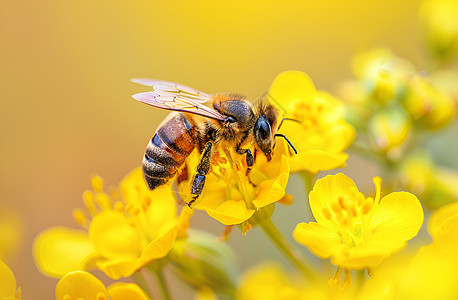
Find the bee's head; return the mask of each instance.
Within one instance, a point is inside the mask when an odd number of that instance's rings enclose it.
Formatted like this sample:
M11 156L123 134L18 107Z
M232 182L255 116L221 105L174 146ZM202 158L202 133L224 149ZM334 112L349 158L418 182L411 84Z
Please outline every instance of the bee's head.
M293 119L287 118L282 119L279 126L277 125L278 121L279 113L278 109L264 98L261 98L257 103L255 107L255 111L259 116L253 128L253 132L255 140L257 145L266 156L268 161L270 161L276 144L276 137L280 137L284 138L294 152L297 154L296 150L287 137L282 134L277 133L281 126L283 121L287 120L298 121Z
M262 114L257 120L254 126L254 135L256 142L258 146L265 155L270 162L273 149L275 146L275 141L274 134L271 121L267 117L265 114Z

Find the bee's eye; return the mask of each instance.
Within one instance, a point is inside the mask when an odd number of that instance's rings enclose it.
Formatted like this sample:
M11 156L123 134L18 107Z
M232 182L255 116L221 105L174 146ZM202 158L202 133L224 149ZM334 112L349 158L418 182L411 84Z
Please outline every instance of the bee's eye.
M228 116L224 121L228 123L233 123L237 122L237 119L236 118L232 116Z
M258 130L258 132L261 138L264 139L269 135L269 127L267 123L268 122L260 122Z

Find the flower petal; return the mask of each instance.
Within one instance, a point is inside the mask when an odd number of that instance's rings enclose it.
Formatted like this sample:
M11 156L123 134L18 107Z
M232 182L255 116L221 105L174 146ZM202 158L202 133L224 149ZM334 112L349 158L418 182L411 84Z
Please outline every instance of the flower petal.
M345 162L348 158L348 154L344 153L333 153L322 150L308 150L300 153L296 156L291 158L291 174L302 170L306 170L313 174L315 174L320 171L331 170L340 167L344 166Z
M422 207L417 197L410 193L406 192L394 192L382 198L379 204L375 205L368 220L368 224L371 234L368 238L368 241L384 241L386 244L389 240L394 243L399 242L404 242L414 237L418 232L423 222L424 216Z
M143 241L137 230L128 223L126 217L119 213L112 211L105 211L94 217L89 228L89 237L96 250L104 257L110 259L134 259L140 256L142 249Z
M451 204L445 205L433 212L430 217L428 223L428 230L429 234L433 237L435 237L435 236L441 227L441 226L448 218L458 214L458 201L452 203Z
M151 234L158 231L163 225L171 220L175 219L177 215L177 211L174 197L170 188L166 187L161 189L154 190L151 196L151 201L147 211L146 212L146 216L148 220L148 228L144 228Z
M16 289L16 280L14 275L10 268L2 261L0 259L0 299L15 299Z
M101 300L108 299L108 295L105 287L103 283L93 275L87 272L81 271L75 271L67 274L61 278L56 287L56 300L77 299L94 299Z
M173 220L167 224L165 224L163 229L157 238L144 247L142 253L135 257L125 256L127 257L118 256L108 260L100 259L97 263L97 267L101 270L108 276L113 279L118 279L122 277L129 277L136 271L154 259L158 259L164 257L171 249L175 241L177 231L175 222Z
M208 215L225 225L232 225L239 224L247 220L254 214L255 210L247 208L246 203L242 200L226 200L220 205L215 209L205 208Z
M297 99L308 99L312 97L316 93L316 89L314 83L306 73L299 71L287 71L279 74L273 81L269 89L269 95L279 103L282 107L287 108L291 102Z
M341 243L341 239L340 235L329 227L315 222L311 222L309 223L301 223L297 225L293 232L293 236L296 241L305 246L309 248L310 251L321 258L325 259L329 258L333 254L342 252L345 249L349 247Z
M87 232L83 230L78 230L62 227L53 227L43 231L35 238L33 248L34 260L40 272L48 276L59 278L70 271L81 270L85 268L85 262L88 257L95 252L95 250L89 239Z
M176 238L177 232L176 222L177 221L173 220L164 225L161 231L158 235L158 237L148 244L144 249L141 255L141 260L147 263L152 260L164 257L172 248Z
M7 260L17 254L21 241L23 237L23 221L17 212L13 210L6 208L2 206L0 209L0 259L4 259Z
M133 283L128 283L118 282L108 286L108 293L111 300L127 300L125 299L134 300L148 300L150 299L142 289L138 285Z
M289 164L286 156L282 155L281 159L280 170L277 171L277 177L273 179L264 181L260 183L256 199L251 202L258 208L264 207L281 199L285 194L285 189L288 182L289 176Z
M356 270L360 270L369 267L373 267L379 265L383 260L391 255L395 251L403 247L406 244L403 242L390 242L388 243L368 243L364 245L357 247L353 247L349 248L342 252L338 254L333 256L331 260L333 264L338 265Z
M339 230L334 223L325 218L323 214L323 209L330 209L330 205L332 202L337 200L339 196L342 196L347 194L350 187L357 189L355 184L352 179L341 173L334 175L329 175L321 179L317 180L312 190L309 195L310 206L312 211L313 215L318 223L326 225L338 231Z

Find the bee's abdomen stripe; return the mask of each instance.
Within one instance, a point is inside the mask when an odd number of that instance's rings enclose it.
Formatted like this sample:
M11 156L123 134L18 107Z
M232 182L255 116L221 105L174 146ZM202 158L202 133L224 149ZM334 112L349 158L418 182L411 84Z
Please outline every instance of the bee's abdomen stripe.
M171 149L180 154L186 157L193 151L194 147L194 142L188 130L189 123L188 121L186 125L183 119L185 118L180 115L181 114L177 114L166 123L157 130L157 134L162 141Z
M148 176L150 177L157 178L162 178L166 179L170 178L174 176L177 168L172 168L159 164L153 159L145 155L143 159L143 164L142 162L143 169L143 173Z
M150 141L146 149L145 153L148 157L153 159L155 162L164 166L169 166L175 169L179 167L183 162L186 157L176 152L171 149L164 143L162 141L156 133Z
M148 176L144 174L145 175L144 177L150 189L153 190L157 187L158 187L167 183L168 179L162 178L153 178Z

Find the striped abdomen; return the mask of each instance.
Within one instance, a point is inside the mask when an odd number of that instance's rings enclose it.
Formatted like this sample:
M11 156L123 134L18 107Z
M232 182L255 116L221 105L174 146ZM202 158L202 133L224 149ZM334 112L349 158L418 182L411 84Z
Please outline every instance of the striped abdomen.
M179 168L194 149L194 142L190 133L191 125L182 113L172 112L158 128L155 134L148 144L143 160L143 173L150 190L167 183L175 175Z

